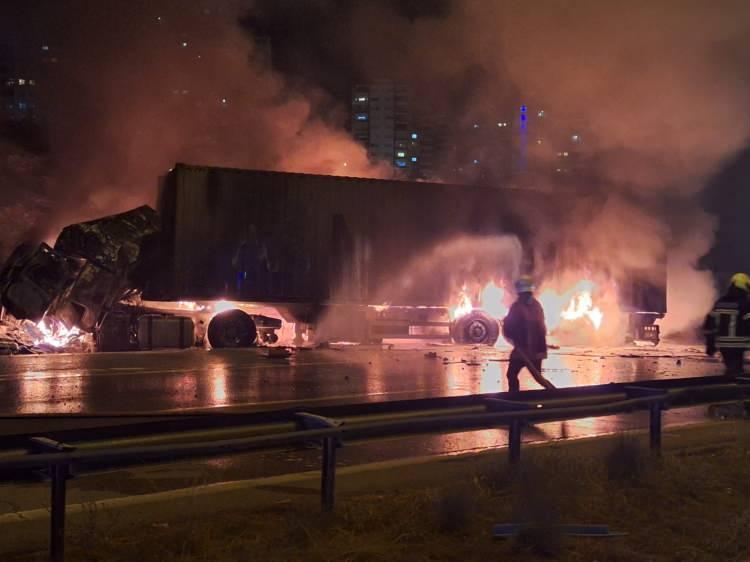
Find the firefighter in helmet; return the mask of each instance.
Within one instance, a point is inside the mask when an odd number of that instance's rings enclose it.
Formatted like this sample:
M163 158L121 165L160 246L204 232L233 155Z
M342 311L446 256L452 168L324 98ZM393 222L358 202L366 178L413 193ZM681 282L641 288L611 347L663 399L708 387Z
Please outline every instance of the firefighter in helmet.
M510 394L519 393L519 383L518 376L523 367L527 368L537 382L546 389L555 389L554 385L541 374L543 360L547 357L546 328L544 313L541 304L532 296L535 289L532 278L524 276L516 281L515 288L517 295L517 299L511 307L503 323L503 335L513 346L507 372Z
M730 279L730 284L725 294L715 303L713 308L706 318L704 324L704 332L706 340L706 353L712 357L718 349L722 357L728 375L743 375L744 353L750 343L750 276L745 273L737 273Z

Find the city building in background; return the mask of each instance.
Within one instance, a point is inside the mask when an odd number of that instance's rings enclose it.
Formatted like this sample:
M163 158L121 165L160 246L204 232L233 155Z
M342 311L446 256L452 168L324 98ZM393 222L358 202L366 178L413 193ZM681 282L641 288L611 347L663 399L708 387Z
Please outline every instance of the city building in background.
M496 185L536 183L539 175L565 176L575 173L580 165L580 149L582 138L576 127L577 119L552 115L539 104L523 103L483 110L480 118L468 116L453 122L427 110L423 103L418 103L407 85L385 80L354 86L351 92L351 112L350 129L353 137L366 147L371 160L389 163L405 177L429 179L454 183Z
M0 115L3 121L17 122L35 118L36 112L36 105L35 98L36 80L28 75L19 72L10 46L0 44Z
M351 131L354 138L366 147L371 159L390 163L409 178L432 178L439 172L439 160L444 142L446 127L440 120L424 111L415 103L411 90L407 85L386 81L381 81L368 84L356 85L352 90L351 115Z

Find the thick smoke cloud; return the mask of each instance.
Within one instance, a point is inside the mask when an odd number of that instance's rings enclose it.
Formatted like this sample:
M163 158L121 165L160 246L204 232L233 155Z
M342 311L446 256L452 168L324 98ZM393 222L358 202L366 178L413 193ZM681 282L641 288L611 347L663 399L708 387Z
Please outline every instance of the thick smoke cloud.
M697 196L708 180L747 141L750 127L746 106L750 95L750 14L746 2L731 0L721 1L604 2L593 0L515 2L464 0L427 7L421 12L405 14L397 2L350 2L344 23L334 16L339 2L315 2L319 13L315 32L331 38L324 51L306 51L306 57L322 60L341 49L348 53L346 73L361 80L385 77L411 83L420 104L455 124L454 142L459 145L472 142L463 132L471 122L492 123L512 116L520 103L545 111L544 138L559 147L570 146L580 170L572 187L577 194L610 197L596 212L567 201L581 228L565 234L572 240L568 256L582 262L570 265L653 268L669 254L669 317L663 326L674 332L693 325L714 297L712 276L696 270L699 258L711 247L715 223L700 207ZM559 150L533 146L529 157L540 169L555 170ZM538 187L558 190L562 179L541 173L533 178ZM292 43L304 40L306 31L292 26ZM272 2L263 2L268 22L273 20ZM573 133L580 135L581 143L565 145ZM309 79L305 72L291 65L287 69ZM454 164L447 154L443 160L449 167ZM263 28L254 17L254 29Z
M471 123L513 119L520 103L545 110L545 138L560 146L575 132L583 140L574 147L580 173L569 187L579 196L593 195L607 201L595 210L564 197L579 227L566 234L574 267L607 264L607 269L655 267L670 252L670 309L687 302L693 305L669 316L674 331L694 323L714 294L710 276L696 271L695 264L710 246L715 225L696 202L708 178L746 142L750 128L746 106L750 91L750 18L741 0L706 1L616 2L589 0L516 2L476 0L339 0L227 2L211 3L170 0L96 3L77 1L44 4L43 16L26 25L29 33L60 48L61 63L49 74L53 95L47 104L55 165L44 193L58 213L39 220L47 234L55 231L60 224L154 200L156 177L177 160L222 165L369 176L388 174L383 167L373 166L344 130L346 111L334 99L345 99L351 83L383 78L411 83L421 109L450 124L452 147L472 142L465 134ZM543 146L528 156L535 166L534 185L554 191L563 183L554 173L557 151ZM485 146L481 162L507 165ZM275 71L270 70L263 45L270 36ZM445 153L445 174L456 162ZM240 27L234 16L244 13Z

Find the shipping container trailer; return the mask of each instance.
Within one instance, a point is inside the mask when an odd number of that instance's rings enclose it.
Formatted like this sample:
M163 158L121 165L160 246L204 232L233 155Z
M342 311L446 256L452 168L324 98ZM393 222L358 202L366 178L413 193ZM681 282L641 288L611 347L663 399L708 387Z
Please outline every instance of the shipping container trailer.
M522 268L531 272L555 261L555 255L565 246L570 218L567 208L572 195L530 189L485 187L233 169L177 164L162 180L159 201L162 226L159 244L138 283L150 301L223 300L272 304L286 319L309 327L335 315L336 330L349 339L372 339L441 334L471 341L485 341L497 332L492 320L478 316L458 326L447 319L446 301L455 282L443 263L434 275L421 275L416 282L408 276L420 257L461 236L515 235L525 248ZM618 281L624 306L631 315L632 338L659 340L653 321L666 313L666 260L659 271L635 271ZM598 204L595 197L589 205L593 214Z

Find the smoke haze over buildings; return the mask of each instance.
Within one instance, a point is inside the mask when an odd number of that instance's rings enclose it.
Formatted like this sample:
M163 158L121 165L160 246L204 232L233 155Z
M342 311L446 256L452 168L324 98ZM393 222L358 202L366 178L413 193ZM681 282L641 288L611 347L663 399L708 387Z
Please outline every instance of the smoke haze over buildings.
M328 58L330 53L346 53L347 73L362 81L386 76L413 84L419 101L452 123L491 122L507 118L509 106L517 102L544 109L549 122L583 139L576 148L586 179L578 178L572 188L581 193L607 194L609 201L590 216L570 203L572 213L579 213L578 257L584 262L606 262L611 265L649 267L669 253L670 278L668 331L686 328L709 306L714 293L712 275L695 270L699 259L711 246L715 222L701 209L696 195L727 160L747 142L750 123L746 111L750 83L747 4L740 2L613 2L577 1L489 2L479 0L425 3L420 10L407 11L397 2L360 2L344 3L333 1L313 3L318 13L313 33L333 38L322 51L308 49L302 62L287 68L310 81L303 61ZM277 3L263 2L266 19L250 19L255 29L263 29L263 22L273 22ZM558 178L537 176L535 181L554 190ZM307 37L305 28L292 26L300 43ZM295 49L293 33L285 50ZM334 16L343 11L347 16L344 22Z

